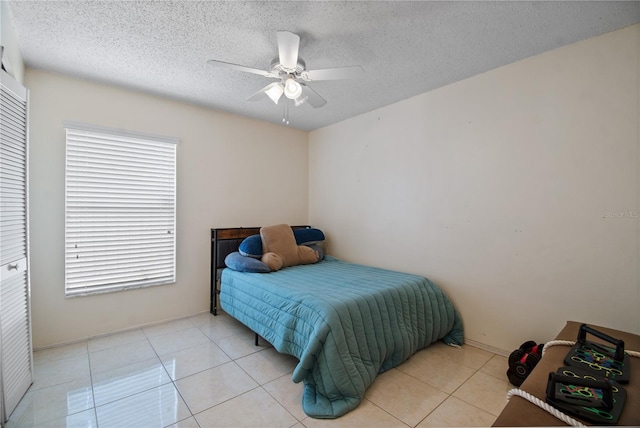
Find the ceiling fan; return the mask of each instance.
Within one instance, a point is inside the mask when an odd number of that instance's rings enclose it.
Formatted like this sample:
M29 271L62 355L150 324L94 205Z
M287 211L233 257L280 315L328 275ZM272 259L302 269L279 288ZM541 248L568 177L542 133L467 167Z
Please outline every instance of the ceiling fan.
M306 84L308 82L326 80L333 80L357 78L365 74L361 66L352 66L312 70L306 70L306 65L303 59L299 57L300 38L297 34L287 31L277 31L278 56L272 60L268 71L253 68L241 65L214 60L209 60L208 64L219 67L227 68L260 75L265 77L278 79L278 81L271 83L249 97L247 101L256 101L268 97L277 105L284 94L286 99L292 100L296 107L306 102L314 108L320 108L326 104L326 100ZM283 122L288 123L288 102L284 102L284 109Z

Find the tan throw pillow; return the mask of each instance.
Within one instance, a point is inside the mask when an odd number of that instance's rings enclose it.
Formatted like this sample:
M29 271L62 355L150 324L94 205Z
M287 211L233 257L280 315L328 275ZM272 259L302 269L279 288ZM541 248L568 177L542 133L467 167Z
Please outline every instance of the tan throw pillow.
M267 226L260 228L260 234L264 252L261 261L267 265L272 271L276 271L282 268L302 264L316 263L319 259L318 253L309 247L297 245L293 232L290 226L286 224L279 224L281 225Z
M283 267L283 261L281 257L277 254L273 252L267 252L262 255L261 259L262 263L267 265L271 271L277 271Z
M319 261L319 254L315 250L308 246L300 245L302 246L298 246L298 258L299 256L298 264L310 264L315 263Z
M260 235L262 240L263 250L263 254L262 261L274 270L278 270L279 268L274 269L273 262L269 256L265 258L265 254L269 252L275 253L282 259L282 263L281 267L293 266L298 264L298 250L294 235L290 226L286 224L268 226L260 228ZM268 262L273 263L270 266Z

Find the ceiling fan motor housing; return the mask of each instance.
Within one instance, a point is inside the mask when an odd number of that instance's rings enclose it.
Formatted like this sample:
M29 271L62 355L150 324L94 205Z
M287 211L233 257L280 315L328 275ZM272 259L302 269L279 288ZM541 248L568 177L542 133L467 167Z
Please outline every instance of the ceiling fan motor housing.
M305 69L306 65L303 59L299 57L295 69L289 69L283 66L280 62L279 58L277 57L271 61L270 66L271 73L280 77L285 77L290 74L294 75L297 79Z

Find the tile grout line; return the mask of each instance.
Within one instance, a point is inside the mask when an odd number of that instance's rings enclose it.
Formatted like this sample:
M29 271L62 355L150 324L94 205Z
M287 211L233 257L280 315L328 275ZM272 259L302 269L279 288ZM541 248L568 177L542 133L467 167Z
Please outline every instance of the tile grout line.
M88 338L85 342L86 344L87 358L89 369L89 375L91 387L93 406L92 410L93 410L94 415L96 423L96 428L99 428L99 424L97 414L97 408L95 396L95 390L92 370L91 369L91 356L89 350L89 342Z
M485 351L494 354L478 368L476 369L465 365L461 363L456 363L475 371L466 380L459 385L450 393L444 391L438 387L429 384L407 373L404 373L416 380L430 386L447 395L447 397L441 402L422 419L415 425L418 426L423 422L439 408L449 399L452 398L457 399L479 410L494 416L492 413L485 409L483 409L474 404L470 403L463 399L454 396L455 392L459 390L463 386L474 376L478 373L482 373L497 379L500 379L490 374L482 372L482 369L498 354L493 353L490 351ZM472 344L468 346L474 347Z
M270 347L262 347L260 350L231 360L233 362L248 376L259 386L229 399L228 401L241 395L259 388L261 389L278 403L287 413L291 415L296 422L304 425L298 418L289 411L289 409L267 390L264 388L264 384L262 384L256 379L247 371L239 364L238 364L236 360L246 357L250 355L254 355L260 352L266 351ZM269 383L289 374L290 373L286 373L281 376L277 378L265 383ZM228 357L231 358L227 353L223 350ZM265 338L260 337L265 341ZM214 344L216 343L211 339ZM295 426L295 424L291 426Z
M183 379L202 373L215 367L219 367L229 363L233 363L256 383L257 386L241 394L231 397L203 410L199 413L203 412L218 406L248 392L261 388L268 394L271 395L262 386L262 385L240 366L236 361L236 359L246 357L244 356L234 359L210 337L200 327L200 325L193 325L189 328L195 328L206 336L209 341L221 350L229 360L229 361L217 365L186 376ZM195 414L184 398L176 383L179 379L174 379L167 373L167 374L171 380L171 382L185 404L190 413L191 417L193 417L199 427L200 425ZM149 341L150 344L166 373L166 368L162 362L162 360L151 342ZM194 345L175 352L177 352L196 347L201 345ZM265 349L260 350L246 355L252 355ZM295 416L291 415L296 421L302 423ZM173 331L165 334L171 334L177 331ZM289 413L290 413L286 408L284 409ZM179 420L174 423L180 422Z
M181 392L176 383L177 379L173 379L167 370L158 352L153 345L149 339L149 337L143 328L143 333L145 336L155 355L166 374L170 380L171 384L189 412L189 416L183 419L174 422L170 425L175 425L182 421L190 418L194 418L194 420L199 427L200 425L195 416L191 408L183 396ZM176 333L174 332L169 332L167 334ZM198 328L199 332L201 330ZM206 337L210 340L208 336ZM190 347L185 349L192 348Z
M493 358L493 356L488 360L481 366L477 369L475 369L475 372L460 385L450 394L450 396L463 402L466 404L476 408L497 418L493 413L485 409L481 408L474 404L467 401L462 398L458 397L454 397L455 392L456 392L461 388L474 376L479 373L487 374L487 375L497 379L496 377L488 374L481 371L484 366Z

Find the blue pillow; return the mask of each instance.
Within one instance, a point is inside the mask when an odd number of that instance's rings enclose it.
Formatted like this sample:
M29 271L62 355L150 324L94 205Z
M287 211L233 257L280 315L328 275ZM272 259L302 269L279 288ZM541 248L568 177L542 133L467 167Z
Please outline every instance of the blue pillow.
M297 245L308 245L317 243L325 240L325 236L321 230L313 228L307 228L303 229L298 229L294 230L294 234L296 241Z
M239 252L234 252L227 255L225 259L225 263L228 268L238 271L242 272L261 273L267 273L271 272L270 268L264 263L259 260L241 255Z
M240 243L239 247L239 251L241 255L248 257L259 259L262 257L263 253L261 236L258 234L252 235L246 238Z

